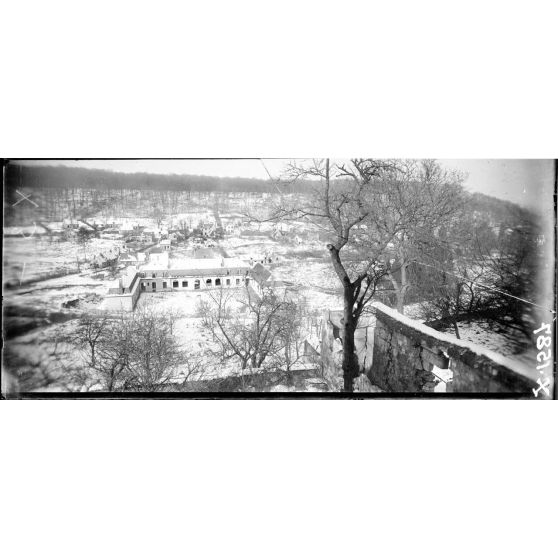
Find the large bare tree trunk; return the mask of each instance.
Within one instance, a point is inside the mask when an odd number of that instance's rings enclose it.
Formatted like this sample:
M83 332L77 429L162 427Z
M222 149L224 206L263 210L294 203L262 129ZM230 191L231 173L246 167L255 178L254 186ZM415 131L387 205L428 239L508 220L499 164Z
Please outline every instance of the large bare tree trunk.
M349 277L340 259L339 249L330 243L327 247L329 251L333 267L343 285L343 318L341 331L343 350L342 368L343 372L344 387L343 392L353 393L353 380L358 374L359 370L358 361L355 351L355 345L354 336L356 327L358 320L353 315L355 300L355 287L351 282Z
M356 354L355 339L354 340L356 325L356 321L353 316L353 291L345 289L344 298L344 311L342 329L343 355L342 364L344 387L344 392L349 393L353 393L353 381L358 376L359 370L358 358Z

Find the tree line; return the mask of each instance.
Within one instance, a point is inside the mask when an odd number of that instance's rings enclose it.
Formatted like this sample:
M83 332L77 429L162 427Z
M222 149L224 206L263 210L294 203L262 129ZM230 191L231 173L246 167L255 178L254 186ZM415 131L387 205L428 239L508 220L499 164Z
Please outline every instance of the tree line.
M120 190L159 190L208 192L212 191L223 192L252 192L267 193L280 191L284 193L296 193L304 190L304 184L295 184L283 183L278 185L272 180L236 177L224 177L177 174L160 174L140 172L136 173L126 173L107 170L70 167L45 165L41 166L9 163L6 166L5 189L10 196L18 189L62 189L66 188Z

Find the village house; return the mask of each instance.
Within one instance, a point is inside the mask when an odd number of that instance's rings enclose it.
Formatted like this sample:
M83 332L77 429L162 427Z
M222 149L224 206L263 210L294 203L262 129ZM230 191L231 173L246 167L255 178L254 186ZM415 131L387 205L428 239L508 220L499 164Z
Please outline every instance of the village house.
M250 276L253 280L251 283L251 287L258 296L262 298L265 289L271 285L272 277L272 273L259 262L254 264L250 272Z
M131 243L131 242L135 242L141 244L148 244L153 242L153 239L151 235L140 232L142 233L127 235L126 238L126 242Z
M251 267L249 274L249 280L247 282L252 290L258 297L262 298L266 290L272 290L277 294L284 294L293 284L274 279L272 274L265 266L258 262Z
M95 269L106 267L120 261L121 263L120 257L119 248L116 246L102 252L96 254L91 258L90 263L91 267ZM126 265L135 265L131 262Z
M112 228L107 228L100 234L100 238L104 239L117 240L122 238L122 235L118 229Z
M124 233L137 231L141 228L139 224L140 223L127 221L120 226L120 230Z
M162 250L169 252L171 249L172 241L169 237L168 239L164 239L160 241L159 246Z
M137 264L137 258L134 253L125 251L124 251L120 253L119 258L119 263L126 265L126 266L135 265Z

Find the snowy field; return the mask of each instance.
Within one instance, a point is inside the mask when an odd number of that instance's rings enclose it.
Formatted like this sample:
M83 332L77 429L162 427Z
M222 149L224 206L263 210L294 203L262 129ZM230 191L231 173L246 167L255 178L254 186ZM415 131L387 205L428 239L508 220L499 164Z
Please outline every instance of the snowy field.
M122 241L106 239L92 239L85 248L72 241L60 240L56 239L51 241L45 236L34 236L30 238L16 237L8 237L4 239L3 250L3 283L18 283L38 279L46 275L64 272L77 272L77 261L81 264L99 254L117 250Z

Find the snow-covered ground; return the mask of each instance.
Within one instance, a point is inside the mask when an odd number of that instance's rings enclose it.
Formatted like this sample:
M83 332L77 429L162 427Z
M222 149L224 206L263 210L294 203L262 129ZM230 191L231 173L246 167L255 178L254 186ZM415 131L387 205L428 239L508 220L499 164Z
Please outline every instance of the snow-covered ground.
M33 236L29 238L17 237L9 237L4 239L3 269L3 280L4 284L8 282L14 283L36 279L46 275L67 271L72 272L77 270L77 261L82 265L87 260L92 260L96 255L112 253L117 254L118 248L122 245L121 241L108 239L92 239L85 248L74 241L60 240L56 239L51 242L47 237Z
M471 320L469 321L460 321L458 324L459 333L461 339L472 342L476 344L506 356L511 356L515 359L526 351L530 358L532 353L528 348L524 347L524 340L516 333L509 329L504 328L502 325L486 320ZM423 322L421 307L422 303L415 303L405 306L405 316ZM454 336L454 331L453 327L447 327L443 331Z
M92 310L99 306L105 295L112 279L108 273L104 272L90 272L76 273L41 281L14 290L4 291L4 304L8 306L31 308L43 313L64 311L64 304L76 300L80 300L80 308Z

